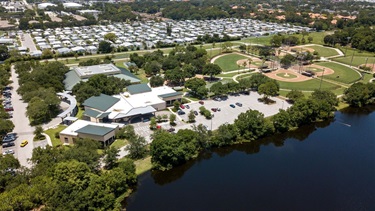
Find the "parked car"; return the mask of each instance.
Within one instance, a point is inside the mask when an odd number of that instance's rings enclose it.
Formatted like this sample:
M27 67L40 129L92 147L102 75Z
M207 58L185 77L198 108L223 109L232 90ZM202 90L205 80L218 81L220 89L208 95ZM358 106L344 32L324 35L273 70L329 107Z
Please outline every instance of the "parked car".
M235 105L234 104L230 104L230 107L235 108Z
M145 118L141 121L146 122L150 121L150 119L146 118Z
M183 109L185 109L185 106L182 104L180 104L180 108Z
M166 131L170 132L174 132L175 130L175 128L170 128Z
M190 106L188 105L184 106L188 109L190 109Z
M4 109L6 111L14 111L13 107L11 106L5 106Z
M215 112L217 111L217 108L211 108L212 111Z
M7 112L9 116L9 118L13 118L13 112L9 111L10 112Z
M4 143L14 142L16 139L17 138L9 137L4 137L2 140L3 144Z
M215 101L219 101L219 103L222 99L219 97L214 98Z
M194 113L197 117L198 113L197 110L196 112L195 110Z
M13 142L6 142L8 143L3 143L2 146L4 148L15 146L15 143Z
M27 142L29 141L25 140L21 142L20 146L23 147L27 145L29 143Z
M184 111L180 110L179 109L177 113L179 114L177 115L184 115L186 113Z
M8 149L10 150L6 150L4 153L3 151L3 155L12 154L14 154L15 153L13 149Z
M200 100L199 103L199 104L204 105L204 101Z
M242 107L242 103L236 102L235 104L240 107Z

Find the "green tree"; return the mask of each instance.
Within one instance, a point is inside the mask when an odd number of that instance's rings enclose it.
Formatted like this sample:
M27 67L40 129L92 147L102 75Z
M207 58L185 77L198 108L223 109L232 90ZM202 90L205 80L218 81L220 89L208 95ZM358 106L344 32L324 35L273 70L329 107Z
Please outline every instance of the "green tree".
M133 159L140 159L144 158L147 154L147 142L144 137L138 136L138 135L133 138L128 140L129 142L130 143L126 146L126 150L130 151L129 152L129 157Z
M203 68L202 73L206 75L210 75L210 78L212 82L212 77L215 75L217 75L221 73L222 71L221 67L216 64L210 63L206 64Z
M144 70L145 68L145 73L148 75L154 75L160 72L161 66L161 64L159 62L155 61L150 61L152 62L147 62L145 65Z
M45 122L50 119L49 113L48 110L48 104L45 103L42 99L38 97L35 97L31 99L27 107L27 111L26 112L27 116L31 119L31 124L35 125L44 123Z
M176 125L175 120L176 122L176 115L174 114L170 114L169 119L170 125Z
M355 83L349 87L349 88L344 91L344 98L343 96L344 101L348 103L350 106L357 107L361 107L369 104L373 102L373 98L375 93L374 90L374 85L370 83L369 84L365 84L360 82L356 83Z
M150 120L150 126L149 124L150 128L151 129L156 129L157 123L155 118L153 116Z
M228 91L227 86L222 84L221 82L216 82L218 83L214 83L210 88L210 92L214 93L215 96L220 96L226 94Z
M239 135L239 131L238 130L234 124L223 124L219 126L219 127L214 133L213 141L216 146L223 146L232 144L236 142Z
M8 49L5 45L0 45L0 61L4 61L10 57Z
M34 129L34 134L36 137L35 138L39 140L40 139L44 138L43 133L42 135L43 131L43 128L40 126L36 126L35 131Z
M260 85L258 89L258 93L264 95L264 99L266 99L270 96L275 96L277 95L279 90L278 86L275 81L270 81Z
M111 43L106 41L102 41L99 43L99 47L98 50L102 53L108 53L112 52L113 48L111 45Z
M302 91L298 90L293 90L289 92L288 93L286 96L289 100L289 101L293 103L294 102L295 102L300 99L303 99L304 97L304 93L303 95Z
M195 120L196 117L193 110L190 110L189 114L188 115L188 122L192 123L196 121Z
M206 83L203 79L195 78L190 78L192 79L188 79L185 83L185 87L190 89L193 93L193 94L197 95L198 89L203 86L203 88L206 84Z
M118 149L115 147L109 147L104 150L104 157L103 162L104 160L104 165L105 169L109 170L115 167L116 167L117 163L116 163L118 159L117 158L118 154L119 156L119 149Z
M272 128L270 123L264 119L264 114L260 113L259 111L253 110L250 109L244 113L242 113L236 118L234 123L237 128L238 128L239 132L239 133L244 139L252 141L264 136L265 135L270 132L271 132Z
M116 34L112 33L108 33L104 35L104 39L107 40L108 40L114 43L117 39L118 37L117 38Z
M10 132L14 129L14 125L12 121L11 120L1 119L0 120L0 135L2 135L2 136L9 132Z
M280 60L280 64L287 68L287 67L291 67L290 66L296 59L293 55L289 54L287 54Z
M156 76L152 76L150 79L150 86L152 87L156 87L163 86L164 82L164 78L158 75Z
M290 126L290 117L288 112L284 110L280 109L278 113L272 117L272 121L275 131L281 133L288 131Z

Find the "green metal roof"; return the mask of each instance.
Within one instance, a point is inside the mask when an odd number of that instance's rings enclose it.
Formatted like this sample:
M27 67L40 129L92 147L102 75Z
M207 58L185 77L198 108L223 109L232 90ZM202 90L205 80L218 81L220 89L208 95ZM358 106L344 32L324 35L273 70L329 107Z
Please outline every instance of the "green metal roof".
M121 99L117 98L108 95L102 94L98 95L100 96L95 96L91 97L84 102L83 105L89 107L96 109L100 111L106 111Z
M137 94L141 93L150 92L151 90L151 88L146 84L134 84L136 85L131 85L127 87L127 91L131 94Z
M79 129L76 131L74 132L79 133L89 134L92 135L103 136L116 129L114 128L107 127L101 126L92 125L88 125L84 127Z
M101 114L96 117L100 119L101 119L106 117L112 112L103 112L105 113L101 113Z
M158 97L165 98L176 96L184 94L181 92L173 92L175 93L170 93L159 95L158 96Z
M95 118L98 118L96 117L102 113L95 110L89 109L88 108L84 111L83 115Z
M71 91L75 85L79 83L81 80L78 75L77 75L75 71L72 70L68 72L65 75L64 84L65 90Z

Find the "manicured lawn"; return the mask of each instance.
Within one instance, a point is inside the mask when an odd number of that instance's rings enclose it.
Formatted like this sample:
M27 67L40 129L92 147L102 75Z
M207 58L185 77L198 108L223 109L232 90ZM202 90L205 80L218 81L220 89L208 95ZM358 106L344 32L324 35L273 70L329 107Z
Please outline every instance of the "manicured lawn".
M56 138L55 135L56 133L60 132L66 128L68 126L63 125L59 125L55 128L49 129L43 132L46 133L48 135L49 135L50 138L53 146L57 146L62 145L62 144L59 138Z
M367 64L372 64L375 63L375 57L361 56L354 56L352 62L352 56L345 56L347 57L343 57L332 59L335 61L349 65L352 65L358 67L361 65L362 65L366 64L366 58L367 60Z
M319 56L323 57L327 57L339 55L336 50L329 48L328 48L321 46L308 46L308 48L312 48L313 49L319 53Z
M327 31L325 32L315 32L309 33L309 35L307 36L305 36L306 44L308 44L308 37L311 36L313 39L314 40L310 43L324 45L324 37L327 35L333 33L328 31ZM302 38L302 34L295 34L294 36L298 37L300 39Z
M247 57L241 55L235 54L228 54L216 59L214 63L218 65L222 68L224 72L236 70L243 68L241 65L239 68L236 62L239 60L243 59L247 59Z
M278 81L279 85L280 83L280 88L285 89L294 90L298 90L313 91L317 89L319 89L321 81L318 79L314 79L310 80L301 82L288 82ZM341 87L324 81L322 81L321 89L324 90L333 90Z
M116 139L111 145L111 147L116 147L118 149L128 144L128 141L124 139Z
M242 40L240 41L253 44L267 45L270 45L270 41L272 38L272 36L264 36L262 37L253 37Z
M346 66L335 63L325 62L321 62L323 63L317 63L317 65L318 65L330 68L334 70L334 74L328 75L324 75L324 78L348 84L350 84L360 79L361 76L354 70Z
M147 171L151 170L152 166L151 161L151 156L149 156L145 158L140 160L136 160L134 163L136 167L136 174L139 175L140 175L146 172Z
M279 92L280 97L281 96L287 97L285 96L291 91L281 90ZM308 91L310 92L301 92L303 93L305 97L307 97L311 96L312 92Z

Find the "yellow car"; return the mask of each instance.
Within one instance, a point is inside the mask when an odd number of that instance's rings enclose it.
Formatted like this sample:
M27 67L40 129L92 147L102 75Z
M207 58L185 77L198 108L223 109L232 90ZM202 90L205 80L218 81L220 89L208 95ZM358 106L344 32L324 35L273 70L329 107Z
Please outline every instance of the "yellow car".
M21 142L20 146L23 147L27 145L29 143L27 142L29 141L25 140Z

